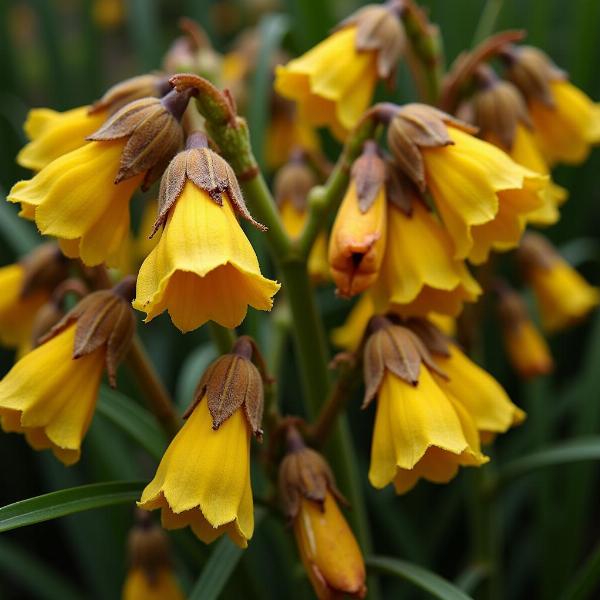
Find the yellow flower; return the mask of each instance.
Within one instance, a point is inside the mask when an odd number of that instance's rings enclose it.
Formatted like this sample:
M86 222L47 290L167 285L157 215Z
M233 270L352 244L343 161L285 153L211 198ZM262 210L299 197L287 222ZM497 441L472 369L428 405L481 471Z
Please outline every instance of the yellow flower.
M129 571L124 586L122 596L122 600L184 600L184 596L171 568L166 567L162 567L152 574L151 578L143 568L134 568Z
M302 562L319 600L333 600L341 595L364 599L366 593L365 582L365 567L361 552L355 538L331 493L327 492L322 504L305 498L301 498L299 511L293 522L294 532Z
M49 109L43 108L30 110L24 126L26 134L30 141L19 152L16 159L18 164L26 168L39 171L59 157L83 146L86 142L86 138L99 128L105 120L107 115L105 111L89 114L90 106L82 106L62 113Z
M213 430L213 420L209 411L207 399L203 397L169 446L162 459L154 478L144 490L138 505L145 510L161 509L162 525L169 530L189 526L198 538L208 544L225 533L240 547L246 547L254 528L253 502L250 478L250 443L251 431L241 408L236 410L217 430Z
M351 310L344 324L334 329L331 334L331 339L334 345L348 351L355 351L358 347L371 317L376 314L375 303L371 293L364 293L354 305Z
M105 360L105 348L99 348L77 359L73 358L76 326L72 325L25 356L14 366L0 383L0 417L4 431L24 433L28 443L37 450L50 448L55 456L67 466L79 460L81 443L92 419Z
M125 4L124 0L93 0L92 13L94 21L101 29L114 29L124 22L125 14Z
M161 186L161 206L166 206L161 218L167 220L160 241L144 262L139 273L134 308L147 313L147 322L167 309L174 324L184 332L194 329L211 320L229 328L237 327L245 317L248 305L260 310L271 310L272 298L279 288L279 284L262 276L255 252L237 220L234 207L239 211L243 201L235 176L228 165L218 156L204 147L183 151L172 162L162 181L180 177L180 187L174 186L176 193L166 199L167 190ZM218 191L202 189L188 177L188 171L194 160L199 161L196 172L207 172L208 164L218 164L227 174L229 184Z
M587 95L566 80L554 80L549 84L554 106L546 105L541 99L532 98L529 103L529 109L534 126L535 138L546 160L552 165L558 162L573 164L579 164L586 159L590 151L590 146L600 143L600 106L592 101Z
M135 237L133 253L137 264L141 264L157 245L159 238L155 236L151 237L156 219L157 215L157 201L147 201L144 206L137 234Z
M327 38L302 56L276 68L275 90L282 96L294 100L298 103L300 119L315 126L327 126L342 141L358 121L371 102L378 78L388 78L393 72L404 45L403 31L391 7L369 5L342 23L339 28Z
M374 287L373 291L377 312L390 311L407 316L416 315L423 316L433 312L455 316L461 311L464 302L474 302L481 293L481 289L462 261L453 258L452 242L444 229L419 201L413 203L412 215L408 216L391 204L388 208L388 241L379 278Z

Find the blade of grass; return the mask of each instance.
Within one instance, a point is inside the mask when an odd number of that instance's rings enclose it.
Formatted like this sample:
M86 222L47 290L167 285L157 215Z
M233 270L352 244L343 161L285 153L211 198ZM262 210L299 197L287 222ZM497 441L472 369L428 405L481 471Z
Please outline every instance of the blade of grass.
M600 580L600 543L594 549L583 566L578 570L573 579L561 596L561 600L584 600L593 596L594 593L597 593Z

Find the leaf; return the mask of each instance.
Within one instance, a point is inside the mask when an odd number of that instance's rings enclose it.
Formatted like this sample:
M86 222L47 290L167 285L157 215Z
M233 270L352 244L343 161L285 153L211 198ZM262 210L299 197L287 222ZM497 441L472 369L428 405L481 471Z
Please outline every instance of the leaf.
M23 500L0 508L0 532L6 531L76 513L92 509L132 502L138 498L146 482L119 481L86 485L62 490Z
M365 561L368 567L378 572L398 577L406 580L437 598L444 600L470 600L470 597L451 583L432 572L422 567L412 563L392 558L373 556L369 556Z
M577 572L574 578L561 595L562 600L583 600L593 597L595 591L597 592L600 579L600 544L593 549L591 554L585 563Z
M244 551L233 543L228 537L222 537L216 545L189 596L187 600L218 600L224 588L237 565ZM255 511L255 526L258 525L265 515L266 511L260 508Z
M153 458L160 460L167 446L167 439L154 418L149 412L124 395L107 387L101 386L100 395L97 411L121 429L148 452Z

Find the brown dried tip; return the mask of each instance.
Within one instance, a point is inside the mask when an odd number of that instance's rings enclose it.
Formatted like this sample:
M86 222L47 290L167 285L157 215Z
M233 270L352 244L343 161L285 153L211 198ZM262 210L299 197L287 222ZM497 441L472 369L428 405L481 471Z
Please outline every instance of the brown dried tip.
M61 252L57 244L50 242L39 245L27 255L21 259L20 263L24 271L24 278L19 298L23 299L40 290L52 290L62 281L68 277L69 265L69 261Z
M544 237L538 233L527 232L523 237L517 252L517 259L524 276L527 278L528 273L533 270L548 270L552 268L559 256L558 252L550 242Z
M386 5L368 5L360 9L340 23L335 29L338 30L352 26L356 26L356 51L377 51L377 68L379 79L389 79L393 76L399 60L405 49L406 39L404 28L398 16L398 5L393 3Z
M281 463L279 471L279 489L284 511L289 520L295 518L299 511L302 497L315 502L323 507L327 491L333 494L337 500L344 504L348 503L336 487L333 473L324 458L317 452L305 446L303 439L295 428L289 427L287 434L287 453Z
M466 104L459 108L459 116L463 116L467 110L472 114L466 119L479 128L480 134L485 140L491 136L495 144L499 142L505 151L510 151L513 146L517 127L519 123L530 129L532 125L526 104L518 89L511 82L500 80L488 66L480 66L476 74L479 83L481 87Z
M159 572L163 569L171 566L170 550L168 538L163 529L152 521L148 512L136 509L136 523L129 533L128 540L128 558L131 569L142 569L148 581L152 584L156 582Z
M566 72L558 68L544 52L537 48L530 46L523 46L507 45L503 50L501 56L507 65L505 76L519 88L527 100L535 99L540 101L550 108L554 107L555 103L551 88L550 83L557 80L563 80L567 78Z
M364 350L364 369L365 393L362 408L366 408L376 396L383 379L386 369L409 384L414 386L418 385L420 373L421 363L425 363L427 367L444 377L446 376L433 360L429 351L419 336L406 327L392 324L387 318L377 316L372 318L369 327L373 332L367 339Z
M189 91L180 93L173 91L162 98L142 98L126 105L104 123L102 127L86 139L93 141L109 141L128 138L121 155L119 170L115 179L115 184L145 172L142 188L147 189L163 172L171 159L183 146L183 130L179 122L193 92Z
M208 142L206 136L198 131L189 135L186 149L178 154L173 158L165 171L161 180L158 202L159 212L151 236L152 237L165 222L171 209L183 191L186 181L190 180L199 188L205 191L217 205L222 206L222 194L226 194L232 205L237 215L248 221L258 229L266 232L266 227L253 219L247 208L235 174L229 164L220 156L208 148Z
M153 97L159 98L169 92L171 88L167 76L160 73L152 73L127 79L112 86L100 99L93 103L88 112L91 114L106 110L110 116L114 114L120 109L131 102L144 98Z
M256 347L253 341L245 335L237 340L231 353L223 355L208 366L197 387L192 404L183 417L188 417L199 402L205 397L213 422L213 429L216 430L239 409L242 407L249 426L256 437L261 438L263 433L261 427L264 404L263 378L258 368L253 364L252 359Z
M287 201L291 202L297 212L304 212L307 207L307 198L310 191L318 182L315 174L308 164L302 153L294 153L290 160L278 170L274 180L274 193L277 204L281 206L283 202Z
M105 361L110 387L116 387L116 369L129 349L135 330L135 319L131 304L135 290L135 277L129 276L112 289L94 292L85 297L54 326L39 342L43 343L55 336L76 321L75 341L73 351L73 358L77 359L93 352L104 345L105 349Z
M385 185L387 174L385 161L379 155L377 144L372 140L367 140L364 145L363 151L359 158L352 164L351 177L355 184L358 203L361 213L366 213L374 203L382 187Z
M387 138L389 147L398 166L415 184L422 193L426 188L424 161L421 154L420 148L430 148L443 147L454 144L448 132L448 124L471 134L477 132L475 128L433 107L417 103L411 103L398 108L388 127Z

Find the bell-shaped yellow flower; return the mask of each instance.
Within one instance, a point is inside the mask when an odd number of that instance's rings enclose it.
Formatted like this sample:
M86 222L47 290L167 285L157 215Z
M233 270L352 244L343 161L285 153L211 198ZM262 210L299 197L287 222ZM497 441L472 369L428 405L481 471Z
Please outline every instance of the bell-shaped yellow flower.
M32 109L28 114L24 127L26 135L30 141L19 152L16 159L18 164L26 168L38 171L42 169L59 157L72 151L86 144L86 138L99 128L107 117L106 111L101 111L90 114L90 106L83 106L60 113L46 108Z
M167 207L162 214L166 222L158 244L143 263L138 276L136 297L133 307L147 313L147 322L167 309L174 324L184 332L192 330L211 320L229 328L237 327L245 317L248 305L260 310L271 310L272 298L279 288L279 284L262 276L255 252L237 220L233 207L239 208L243 202L235 177L229 166L219 157L206 148L193 148L180 153L169 167L162 181L180 176L181 185L174 196L167 201L162 200L167 192L161 185L161 206ZM197 173L208 172L209 164L219 164L228 178L227 188L216 192L199 187L198 178L191 180L186 169L191 169L194 160L201 161L195 168Z
M122 600L184 600L185 597L170 567L163 567L153 572L152 577L142 568L135 568L128 571L122 594Z
M250 478L250 445L251 431L242 409L236 410L217 430L213 429L213 422L206 398L202 398L169 446L162 459L154 478L144 490L138 505L145 510L161 509L162 524L167 529L175 529L189 526L198 538L208 544L225 533L240 547L246 547L254 528L253 502Z
M423 315L433 312L455 316L462 310L463 302L474 302L481 293L479 285L469 272L464 262L453 257L452 243L447 233L435 218L419 201L413 203L411 216L392 205L388 206L388 241L379 278L374 286L373 291L377 313L389 311L406 316Z

